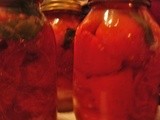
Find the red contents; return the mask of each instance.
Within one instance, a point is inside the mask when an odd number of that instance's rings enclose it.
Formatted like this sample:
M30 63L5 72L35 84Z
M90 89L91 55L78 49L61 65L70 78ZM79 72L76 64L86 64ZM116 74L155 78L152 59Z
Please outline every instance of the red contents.
M9 39L5 40L1 39L0 44L0 89L0 119L11 120L27 120L31 119L42 120L56 120L56 79L55 72L56 74L55 57L55 48L54 37L52 27L45 23L41 30L34 39L26 40L20 40L22 39L16 40Z
M132 113L131 112L133 108L133 85L132 87L133 77L132 79L133 74L131 70L128 69L118 73L113 74L106 76L96 76L89 78L81 78L84 76L78 73L75 77L76 81L77 79L77 84L79 84L75 90L78 101L76 101L77 111L76 110L77 115L83 117L82 120L93 118L91 117L94 113L95 120L99 118L100 119L116 120L118 116L119 120L127 120L128 118L128 113ZM79 101L82 97L83 95L84 100ZM101 87L99 89L98 85L99 86Z
M159 27L153 27L155 23L151 17L146 15L143 19L140 15L133 10L129 14L124 10L106 10L101 9L104 7L96 8L95 6L81 24L77 31L75 39L74 56L74 94L75 108L76 116L77 120L154 120L158 103L157 99L158 95L158 88L160 71L159 60L159 46L156 38L159 33ZM90 19L97 14L99 18ZM145 8L140 10L142 13L146 12ZM150 20L145 22L145 19ZM156 31L152 29L155 28ZM148 35L148 30L150 32Z

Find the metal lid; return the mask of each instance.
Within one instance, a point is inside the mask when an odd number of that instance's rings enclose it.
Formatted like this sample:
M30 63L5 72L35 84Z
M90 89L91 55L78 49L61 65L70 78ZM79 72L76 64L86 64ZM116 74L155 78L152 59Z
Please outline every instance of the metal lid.
M151 4L150 0L89 0L90 5L91 4L97 2L104 2L102 1L111 2L124 2L129 3L127 2L131 3L138 4L143 4L147 6L150 6Z
M41 5L41 10L43 11L58 10L70 10L77 11L81 11L81 7L80 3L76 0L44 0Z

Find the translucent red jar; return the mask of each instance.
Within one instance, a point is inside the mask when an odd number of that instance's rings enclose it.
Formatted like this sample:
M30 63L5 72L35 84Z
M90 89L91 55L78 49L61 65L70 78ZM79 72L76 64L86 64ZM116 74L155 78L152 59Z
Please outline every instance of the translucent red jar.
M77 120L155 120L158 103L158 88L160 80L160 44L159 46L160 38L160 29L157 23L154 21L149 12L148 7L150 5L149 1L145 0L90 0L91 9L89 13L82 22L78 28L76 33L74 45L74 103L75 113Z
M73 76L73 43L75 32L77 27L81 21L81 7L77 0L68 0L70 1L62 0L45 0L42 4L41 8L47 19L50 23L51 24L55 34L57 46L57 55L58 75L58 83L57 81L58 87L57 85L58 91L57 89L58 95L58 111L69 111L73 109L72 98L72 90L73 86L72 82Z
M0 3L0 119L3 120L56 120L56 77L55 54L55 41L53 31L50 25L44 20L43 15L39 11L38 6L31 0L1 0Z

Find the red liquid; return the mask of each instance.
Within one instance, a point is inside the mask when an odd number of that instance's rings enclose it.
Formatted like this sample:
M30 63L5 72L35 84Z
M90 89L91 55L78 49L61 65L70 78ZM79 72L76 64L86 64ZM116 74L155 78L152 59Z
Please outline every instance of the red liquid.
M76 34L74 48L74 98L75 112L77 120L154 120L156 113L158 102L158 88L159 82L160 68L159 39L156 39L156 37L160 37L160 29L149 14L145 8L141 8L141 14L136 13L134 10L130 10L130 13L124 10L111 10L107 11L102 7L94 7L91 11L87 16L79 27ZM143 15L145 19L141 18L140 15ZM146 31L151 30L149 35ZM144 25L149 27L144 27Z
M0 119L3 120L56 120L56 81L55 50L54 35L51 26L45 23L41 29L35 37L27 40L23 39L16 39L18 40L10 39L5 39L1 38L0 45L0 99ZM8 21L8 17L12 17L14 20L14 15L9 16L9 14L3 14L3 16L0 16L1 23L5 17ZM19 16L19 14L16 15L15 17Z

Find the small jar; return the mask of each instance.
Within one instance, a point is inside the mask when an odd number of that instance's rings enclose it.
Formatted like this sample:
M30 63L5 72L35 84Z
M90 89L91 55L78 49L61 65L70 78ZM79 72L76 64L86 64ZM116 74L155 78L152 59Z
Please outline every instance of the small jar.
M160 81L160 28L153 18L149 11L150 4L149 0L90 0L89 4L91 7L90 11L77 29L74 44L74 77L73 83L74 91L74 107L76 118L78 120L155 120L158 103L158 88Z
M73 69L73 45L75 32L77 27L81 21L81 7L78 1L74 0L44 0L41 6L41 9L45 15L47 19L50 23L51 24L55 34L57 47L57 55L58 75L58 83L57 81L58 87L58 91L57 89L58 95L58 111L69 111L73 109L72 106L73 106L72 101L72 89Z
M53 32L52 28L45 20L38 8L38 4L31 0L1 0L0 3L0 119L3 120L56 120L56 67L55 60L56 56L55 51L55 41Z

